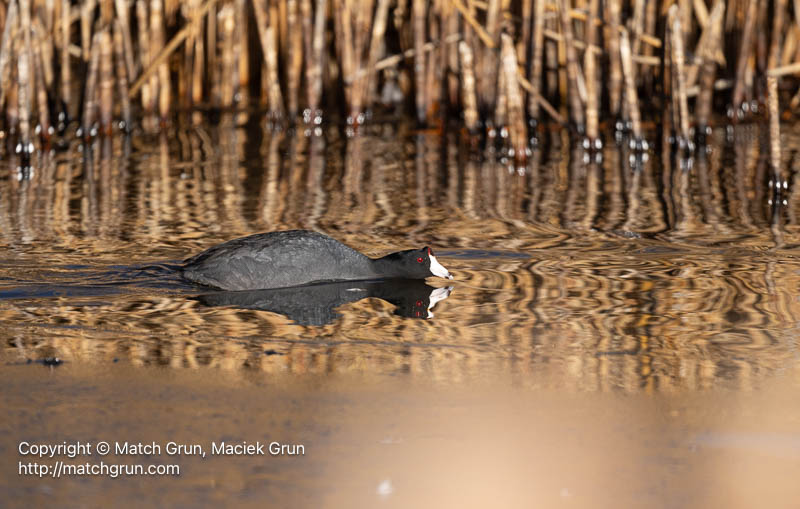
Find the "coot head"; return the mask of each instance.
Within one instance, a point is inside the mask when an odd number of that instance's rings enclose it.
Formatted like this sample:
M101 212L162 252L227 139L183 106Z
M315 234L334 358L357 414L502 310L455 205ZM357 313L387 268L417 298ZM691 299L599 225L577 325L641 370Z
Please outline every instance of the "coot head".
M432 276L436 276L453 280L453 276L439 263L430 247L421 248L423 249L401 251L389 255L383 258L391 264L392 272L394 276L415 279L426 278Z

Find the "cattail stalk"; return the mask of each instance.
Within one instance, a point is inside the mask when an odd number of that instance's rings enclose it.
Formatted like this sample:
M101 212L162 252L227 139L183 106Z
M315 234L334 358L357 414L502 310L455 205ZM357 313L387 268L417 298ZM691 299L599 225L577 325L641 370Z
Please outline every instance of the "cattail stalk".
M133 48L130 27L130 20L128 4L127 0L115 0L115 7L117 15L117 21L119 22L124 50L126 71L129 77L135 76L136 70L133 57Z

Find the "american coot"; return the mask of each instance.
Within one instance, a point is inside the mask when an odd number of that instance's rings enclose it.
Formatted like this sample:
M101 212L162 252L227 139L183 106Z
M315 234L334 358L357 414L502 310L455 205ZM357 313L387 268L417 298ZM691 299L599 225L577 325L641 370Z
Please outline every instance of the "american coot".
M294 287L243 291L217 291L192 297L207 306L231 306L239 308L261 310L285 315L297 324L321 326L332 322L340 316L335 310L342 305L368 298L376 298L384 300L396 306L395 313L400 316L419 319L431 319L434 315L432 311L437 303L449 297L453 287L435 288L427 284L422 280L391 279L378 281L347 281L316 283Z
M359 280L383 278L423 279L434 275L452 280L452 275L438 262L429 247L392 253L381 258L372 259L328 236L315 232L303 230L293 230L252 235L222 243L186 260L182 269L183 277L193 282L226 290L248 290L278 288L296 286L313 282Z

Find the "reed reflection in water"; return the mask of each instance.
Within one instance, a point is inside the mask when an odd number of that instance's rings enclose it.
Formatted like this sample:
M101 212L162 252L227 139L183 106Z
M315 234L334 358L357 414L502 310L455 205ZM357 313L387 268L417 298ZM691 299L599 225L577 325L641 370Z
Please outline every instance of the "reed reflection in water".
M600 154L574 149L561 132L545 137L525 168L517 168L489 149L478 159L465 149L456 133L416 132L406 125L376 124L353 138L337 130L268 132L245 120L224 116L217 128L177 125L175 136L116 138L39 155L31 171L21 174L12 158L2 169L4 189L0 196L0 318L5 324L5 357L18 358L58 357L102 361L120 357L139 363L301 372L395 372L449 382L496 371L511 374L520 385L532 383L531 373L557 373L551 383L589 390L701 388L724 382L747 388L775 371L798 370L798 213L796 155L800 141L792 129L784 129L784 183L771 175L760 128L746 125L714 131L709 150L683 160L662 149L643 155L609 140ZM180 281L171 268L178 261L216 243L249 233L294 228L320 230L372 256L431 244L456 277L452 296L439 304L432 320L410 320L398 315L390 301L369 298L337 307L335 320L301 324L282 314L240 306L208 307L192 297L204 291Z

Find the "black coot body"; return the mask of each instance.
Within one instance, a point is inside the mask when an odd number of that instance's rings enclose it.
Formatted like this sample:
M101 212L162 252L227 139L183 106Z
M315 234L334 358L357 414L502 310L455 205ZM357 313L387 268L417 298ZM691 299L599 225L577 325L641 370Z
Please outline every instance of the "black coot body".
M372 259L328 236L315 232L303 230L285 231L257 234L225 242L186 260L181 273L187 280L204 285L227 290L250 290L288 287L323 281L339 281L390 278L423 279L432 275L452 279L450 273L440 265L429 248L397 252L378 259Z

